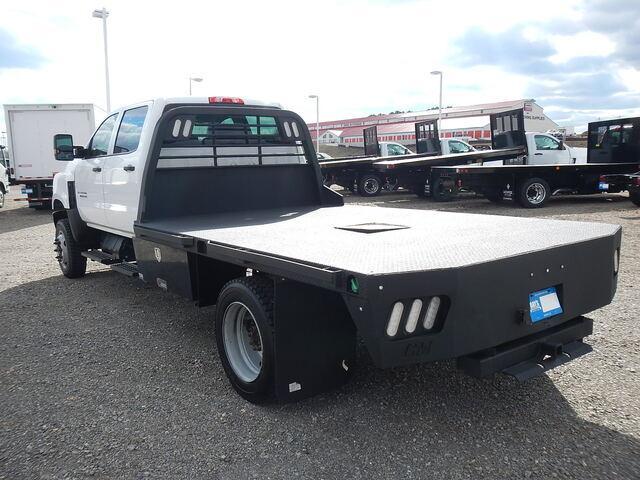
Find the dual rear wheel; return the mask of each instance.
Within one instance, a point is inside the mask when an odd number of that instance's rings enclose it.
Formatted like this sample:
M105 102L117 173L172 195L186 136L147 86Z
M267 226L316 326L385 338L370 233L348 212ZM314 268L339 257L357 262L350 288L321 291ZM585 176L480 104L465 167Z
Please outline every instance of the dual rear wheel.
M270 279L258 276L233 279L223 287L217 301L215 317L215 333L218 352L226 374L234 389L244 398L253 403L263 403L270 400L273 395L274 359L273 308L273 284Z

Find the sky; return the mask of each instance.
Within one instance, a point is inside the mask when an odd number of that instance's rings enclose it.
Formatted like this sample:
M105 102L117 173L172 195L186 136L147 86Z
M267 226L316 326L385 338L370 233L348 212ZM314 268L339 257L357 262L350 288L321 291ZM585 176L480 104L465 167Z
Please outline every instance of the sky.
M438 105L438 78L428 73L433 70L443 70L443 104L455 106L534 97L549 117L562 125L583 128L591 120L640 115L640 0L433 1L425 0L225 1L218 0L169 2L138 0L25 0L2 0L2 22L0 26L0 103L95 103L97 117L102 117L106 108L102 22L90 15L95 8L108 8L108 39L112 108L155 97L188 95L190 75L204 78L193 86L194 96L229 95L277 102L315 122L315 101L308 98L310 94L320 95L320 121L402 110L420 110ZM6 130L1 118L0 132Z

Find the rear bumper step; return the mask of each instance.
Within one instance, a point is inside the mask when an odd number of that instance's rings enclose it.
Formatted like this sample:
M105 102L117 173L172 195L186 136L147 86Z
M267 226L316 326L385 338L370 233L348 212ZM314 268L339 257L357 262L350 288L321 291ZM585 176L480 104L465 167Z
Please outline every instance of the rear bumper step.
M491 349L457 359L457 366L466 373L472 376L480 378L486 377L496 373L503 373L513 376L520 381L524 381L588 353L592 351L592 347L582 342L583 338L591 334L593 330L593 320L580 316L560 325Z

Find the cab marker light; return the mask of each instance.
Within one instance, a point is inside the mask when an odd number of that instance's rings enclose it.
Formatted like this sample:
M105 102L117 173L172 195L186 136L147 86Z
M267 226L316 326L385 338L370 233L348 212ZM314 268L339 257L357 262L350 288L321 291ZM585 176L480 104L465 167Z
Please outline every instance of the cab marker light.
M217 103L238 104L242 104L243 106L244 102L243 99L235 97L231 97L211 96L213 97L208 97L209 104L210 103Z
M431 299L428 306L427 311L425 315L423 325L425 329L429 330L433 328L440 305L441 302L440 297L435 296Z
M404 304L401 302L396 302L393 307L388 323L386 332L388 336L393 337L397 334L398 329L404 308Z
M409 312L407 322L405 328L408 333L412 333L415 331L419 318L422 308L423 303L421 299L415 299L412 303L411 308Z

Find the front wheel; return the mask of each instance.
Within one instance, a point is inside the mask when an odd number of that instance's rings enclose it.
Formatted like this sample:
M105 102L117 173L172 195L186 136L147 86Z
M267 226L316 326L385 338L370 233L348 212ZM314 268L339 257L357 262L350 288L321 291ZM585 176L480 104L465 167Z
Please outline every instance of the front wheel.
M0 208L4 207L5 199L5 193L2 187L0 187Z
M359 178L358 183L358 192L361 196L366 197L371 197L379 195L381 191L382 187L382 182L379 176L372 174L365 174Z
M219 355L226 374L233 388L246 400L257 404L267 402L273 395L274 373L273 312L273 283L267 278L255 276L232 280L225 285L219 295L216 307L215 322L216 341Z
M517 199L520 205L526 208L539 208L545 205L548 201L551 194L549 184L544 179L538 178L530 178L525 181L519 186Z
M67 278L78 278L84 276L86 272L87 259L81 255L81 249L73 237L68 218L62 218L56 224L55 241L54 239L56 257L62 272Z

